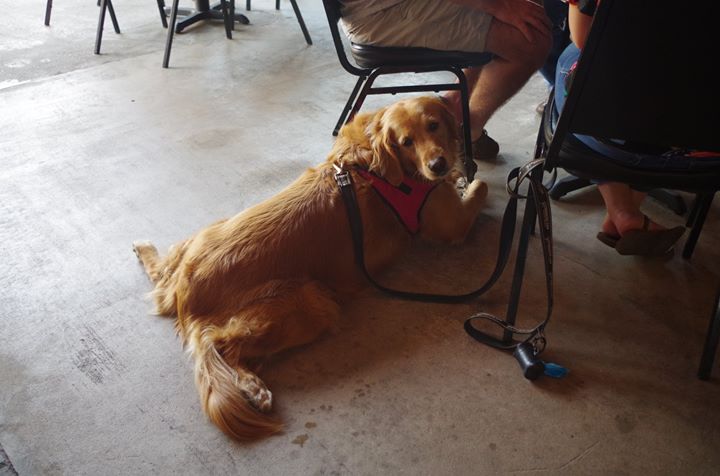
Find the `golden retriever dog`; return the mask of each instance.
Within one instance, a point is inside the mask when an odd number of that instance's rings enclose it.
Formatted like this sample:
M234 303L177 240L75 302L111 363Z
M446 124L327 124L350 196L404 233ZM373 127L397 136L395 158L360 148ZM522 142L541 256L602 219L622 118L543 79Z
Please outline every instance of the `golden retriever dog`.
M194 372L203 410L220 429L234 439L249 440L279 432L283 425L271 414L272 394L252 369L261 358L308 343L337 325L342 303L368 283L354 259L352 239L345 206L334 177L336 164L351 173L364 228L365 262L370 273L379 273L406 249L412 236L359 170L366 170L397 186L407 177L434 185L419 214L419 237L445 243L461 243L474 222L487 195L487 185L477 179L468 185L463 198L456 189L458 150L457 129L453 116L441 100L422 96L399 102L373 113L359 115L341 131L326 162L308 170L280 193L226 220L219 221L170 249L168 256L161 258L152 243L136 242L133 247L155 287L153 293L157 314L176 317L177 330L194 360Z

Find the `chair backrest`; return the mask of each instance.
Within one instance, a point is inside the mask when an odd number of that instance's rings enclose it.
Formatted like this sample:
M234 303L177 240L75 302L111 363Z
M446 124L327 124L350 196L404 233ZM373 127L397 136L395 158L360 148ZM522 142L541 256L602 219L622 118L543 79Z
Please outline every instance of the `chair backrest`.
M351 74L359 76L366 76L369 74L368 70L361 69L352 64L348 59L340 31L339 24L341 17L341 10L342 6L339 0L322 0L328 21L331 34L336 51L340 62L344 69Z
M558 153L563 139L567 133L585 134L597 137L623 139L637 143L671 147L686 147L720 152L720 85L715 68L720 56L720 44L717 37L717 23L720 18L719 2L658 2L651 0L602 0L595 15L589 36L582 54L548 154L550 165Z

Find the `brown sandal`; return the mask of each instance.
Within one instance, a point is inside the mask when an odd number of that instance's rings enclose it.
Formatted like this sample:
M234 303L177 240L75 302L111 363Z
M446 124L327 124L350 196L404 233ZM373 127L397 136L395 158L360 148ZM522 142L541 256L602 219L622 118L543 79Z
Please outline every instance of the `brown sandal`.
M639 230L630 230L620 237L601 232L597 233L597 239L616 250L620 255L654 256L662 256L672 251L676 243L684 233L686 227L678 226L670 229L649 231L650 219L644 215L643 227Z

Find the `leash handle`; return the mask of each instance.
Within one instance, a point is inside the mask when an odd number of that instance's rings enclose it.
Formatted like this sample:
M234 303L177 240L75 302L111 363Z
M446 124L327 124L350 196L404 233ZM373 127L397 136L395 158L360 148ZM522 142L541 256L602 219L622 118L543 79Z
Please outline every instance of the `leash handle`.
M547 302L547 310L544 320L534 327L527 329L518 328L491 314L482 312L469 317L464 324L464 328L469 335L480 342L502 350L516 350L522 345L530 345L535 356L539 355L545 348L546 342L543 332L551 317L554 304L553 291L553 261L552 224L549 195L541 180L542 174L535 178L531 173L535 168L544 166L544 159L536 159L521 167L511 171L508 178L508 191L511 196L532 199L535 206L535 211L539 227L545 267ZM507 341L496 339L479 330L473 326L473 322L478 319L489 321L516 336L526 336L520 340L511 339ZM528 197L521 196L519 192L520 184L525 180L529 181ZM522 353L516 355L522 366L528 355L526 348ZM524 357L522 361L519 356Z

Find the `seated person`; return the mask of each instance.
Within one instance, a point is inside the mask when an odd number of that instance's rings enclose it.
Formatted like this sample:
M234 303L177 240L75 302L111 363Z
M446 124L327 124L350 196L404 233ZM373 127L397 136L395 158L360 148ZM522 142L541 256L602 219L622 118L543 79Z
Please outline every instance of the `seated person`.
M668 230L651 220L641 212L640 206L646 194L632 189L628 184L613 182L605 182L597 184L607 211L597 238L605 244L616 249L622 255L663 255L671 250L684 232L684 227L680 226ZM571 76L589 32L596 4L595 0L570 0L568 15L571 43L560 56L556 69L555 88L555 106L560 111L564 104Z
M488 137L484 128L491 115L520 89L535 71L542 66L549 51L551 40L550 23L541 5L528 0L343 0L342 20L350 40L355 43L367 45L405 47L420 47L438 50L493 53L496 57L483 67L465 69L468 82L473 156L476 160L491 159L497 155L498 147L496 142ZM459 122L462 118L459 91L450 91L445 96Z

